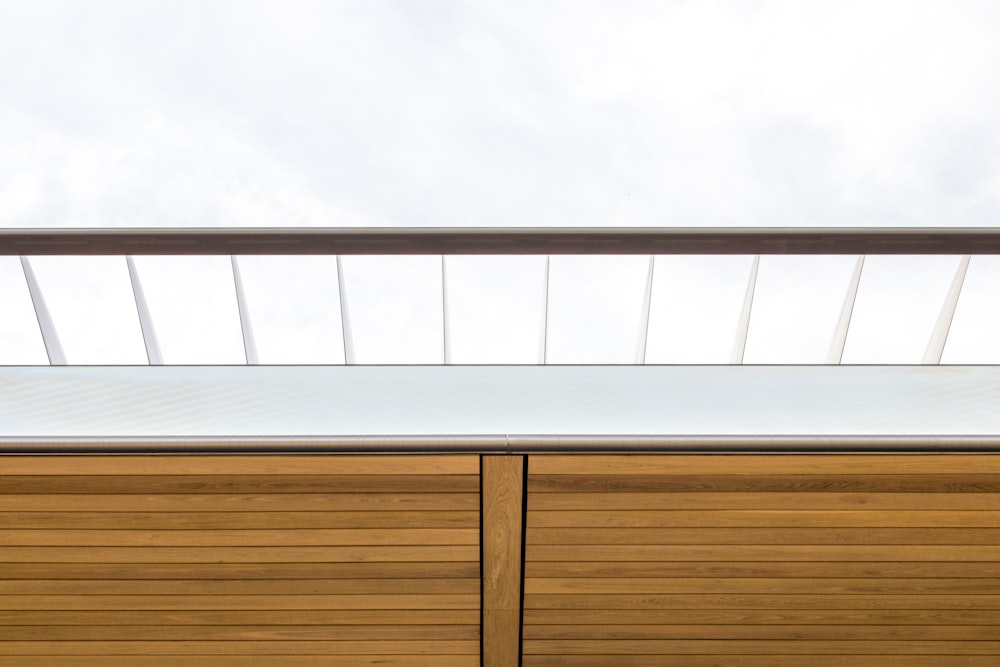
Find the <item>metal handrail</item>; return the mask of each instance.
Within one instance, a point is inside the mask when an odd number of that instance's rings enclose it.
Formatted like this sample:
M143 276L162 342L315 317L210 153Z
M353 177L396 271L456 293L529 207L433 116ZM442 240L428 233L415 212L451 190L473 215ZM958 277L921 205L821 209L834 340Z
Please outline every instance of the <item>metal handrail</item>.
M430 255L635 254L735 254L848 254L852 255L945 254L955 255L1000 254L1000 228L524 228L321 228L113 229L0 229L0 256L72 255Z

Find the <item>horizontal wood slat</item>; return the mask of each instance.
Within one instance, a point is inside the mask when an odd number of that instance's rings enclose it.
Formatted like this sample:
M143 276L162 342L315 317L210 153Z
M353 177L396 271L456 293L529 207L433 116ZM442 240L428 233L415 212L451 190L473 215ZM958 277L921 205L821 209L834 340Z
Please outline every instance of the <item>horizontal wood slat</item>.
M321 511L257 512L59 512L34 511L30 512L0 512L0 529L75 529L83 525L91 529L191 530L296 529L392 528L397 529L430 528L466 528L478 530L479 518L477 511L428 510L420 511L401 510L392 512L378 511L363 511L325 512Z
M0 494L0 511L30 512L45 511L129 512L259 512L266 511L289 512L304 512L430 510L474 510L479 513L479 493L347 493L256 494L129 494L125 495L109 494Z
M15 562L126 563L204 563L321 562L350 562L463 561L470 562L478 559L479 549L477 545L450 546L367 546L293 547L96 547L43 546L0 547L0 563Z
M669 632L672 625L698 626L701 632L711 632L713 626L741 624L764 627L787 625L805 626L858 625L889 628L938 625L952 627L985 626L998 627L998 609L913 609L887 610L875 608L810 609L728 608L693 609L689 608L629 609L601 608L559 609L543 607L538 609L525 608L525 633L537 638L544 636L550 626L569 626L593 633L591 626L639 626L653 624Z
M663 528L604 528L549 528L535 532L529 539L529 544L550 545L597 545L601 544L640 545L662 544L667 545L704 544L755 545L827 545L995 545L1000 543L1000 528L847 528L829 527L821 528L781 527L761 528L757 527ZM33 531L8 531L11 536L8 541L0 537L1 544L15 544L20 534Z
M133 495L148 494L247 494L314 493L332 494L345 493L418 493L432 487L436 492L469 493L479 492L478 475L250 475L97 475L79 476L57 475L25 475L0 477L0 494L58 494L62 493L85 494L89 493Z
M662 492L727 492L778 493L818 492L861 493L1000 493L1000 474L929 474L913 475L886 473L858 475L817 474L777 475L672 474L652 475L635 474L631 475L533 475L529 483L529 493L562 492L619 493Z
M783 492L669 492L662 491L639 493L621 492L579 493L536 493L530 498L531 508L537 510L629 510L851 510L985 510L1000 511L1000 493L954 493L948 492L902 493L797 492L793 495Z
M774 655L754 655L725 653L722 660L719 652L706 655L680 654L626 655L526 655L523 662L524 667L604 667L608 665L623 665L629 667L718 667L722 665L738 665L742 667L819 667L857 667L861 665L877 665L887 667L972 667L996 667L996 658L991 656L849 654L842 655L816 654Z
M567 655L602 653L613 655L647 654L702 654L713 653L725 655L730 653L770 655L777 654L796 655L825 654L914 655L927 654L940 656L969 655L1000 655L1000 641L885 641L785 640L618 640L611 639L589 640L571 640L525 639L523 651L527 654L544 654Z
M478 665L480 629L479 460L477 456L170 456L0 456L0 654L13 664L176 664Z
M1000 645L1000 455L668 455L538 455L529 465L524 628L524 665L846 664L837 655L848 656L852 664L997 664Z
M421 655L479 655L479 641L466 640L350 641L135 641L0 641L0 656L33 655L104 655L122 653L145 655L174 654L267 656L273 654L329 655L350 654Z
M615 640L672 640L676 639L747 640L762 640L781 641L793 637L797 640L869 641L880 640L979 641L996 640L1000 635L1000 625L884 625L812 624L808 625L776 624L673 624L617 624L601 631L604 638ZM594 628L583 624L540 625L526 627L525 639L560 639L583 640L593 639Z
M221 475L312 476L324 474L329 475L478 475L478 457L466 455L401 455L383 456L341 455L309 456L265 455L202 455L198 456L138 455L58 455L22 457L13 456L0 458L4 475L78 476L85 475Z
M0 595L194 595L359 595L369 593L373 595L420 595L433 591L433 595L479 594L479 578L422 579L374 578L274 580L216 580L194 579L154 580L0 580Z
M6 563L0 570L0 581L15 579L80 580L99 579L134 580L162 579L175 580L183 578L213 580L252 579L278 579L287 580L310 579L374 578L428 578L433 579L456 578L479 578L479 562L377 562L365 561L353 563L297 563L63 563Z
M859 454L828 455L742 454L695 455L683 454L633 455L535 455L531 461L533 475L599 475L611 472L615 475L681 474L701 476L707 473L733 475L751 475L756 476L818 474L883 475L888 467L895 474L973 474L1000 473L1000 458L991 454Z
M975 528L1000 528L1000 511L879 510L875 511L853 510L667 510L605 510L559 511L534 511L529 518L531 527L546 528L766 528L842 528L846 527L869 528ZM4 517L0 514L0 526Z
M77 530L36 530L10 529L0 532L0 546L252 546L313 546L371 545L384 546L415 545L475 545L478 540L478 529L419 529L386 527L374 529L284 529L262 530L253 529L233 530L216 529L155 531L143 530L107 530L99 529Z
M192 654L188 655L110 655L84 656L18 655L17 665L72 667L246 667L248 662L247 655L218 655ZM325 664L341 667L479 667L479 655L470 654L450 655L388 655L384 654L320 656L314 655L280 655L268 654L266 661L267 667L313 667Z
M22 641L178 641L182 640L205 641L337 641L462 640L479 641L479 628L478 623L465 625L320 625L300 626L278 625L135 625L117 626L97 625L51 626L47 625L0 627L0 642L14 639Z

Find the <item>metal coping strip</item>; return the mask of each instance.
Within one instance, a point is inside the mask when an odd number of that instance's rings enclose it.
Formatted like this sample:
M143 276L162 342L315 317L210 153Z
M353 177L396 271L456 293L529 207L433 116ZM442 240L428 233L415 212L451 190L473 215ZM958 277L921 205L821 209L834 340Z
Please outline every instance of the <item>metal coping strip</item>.
M122 437L0 438L0 455L31 454L268 454L317 453L341 454L424 453L498 453L519 454L572 453L586 454L597 453L767 453L782 454L805 453L896 453L957 452L1000 453L1000 435L909 435L903 436L825 435L735 436L731 435L607 436L579 435L449 435L443 436L271 437Z
M752 254L953 254L957 255L1000 254L1000 228L547 228L224 228L138 229L116 228L110 229L0 229L0 255L341 255L452 255L473 254L506 255L561 254Z

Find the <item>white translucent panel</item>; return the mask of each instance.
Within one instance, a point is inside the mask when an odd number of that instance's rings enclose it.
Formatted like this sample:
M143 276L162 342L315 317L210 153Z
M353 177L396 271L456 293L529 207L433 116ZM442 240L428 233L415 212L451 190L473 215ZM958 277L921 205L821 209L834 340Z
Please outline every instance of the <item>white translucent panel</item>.
M246 437L295 450L288 437L302 437L314 444L330 437L345 436L347 446L401 446L397 436L422 438L415 450L442 445L503 447L539 443L538 436L556 436L547 443L579 447L581 434L608 436L612 445L628 444L630 435L651 436L630 444L668 443L715 446L719 435L751 437L766 447L775 445L774 436L793 436L783 442L793 447L819 445L853 434L860 443L878 448L869 436L891 436L883 445L906 447L907 437L939 436L937 444L956 444L955 435L973 435L973 442L996 441L1000 428L1000 367L894 366L689 366L520 366L203 366L0 368L0 444L23 446L25 437L59 438L98 437L92 448L113 443L108 438L167 437L183 447L199 436L243 445Z
M946 364L1000 364L1000 256L972 256L941 361Z
M729 364L740 314L744 301L753 258L749 256L657 256L652 293L646 363L694 363Z
M642 256L551 256L549 281L547 362L558 364L634 364L641 330L644 297L649 258Z
M544 312L545 256L451 256L446 259L451 358L453 364L534 364L539 362Z
M134 258L165 364L241 364L246 363L230 258L217 256L204 257L156 256L143 256Z
M32 257L30 260L68 364L147 364L147 359L143 339L125 260L123 257Z
M960 259L953 256L870 256L866 258L844 352L843 363L904 364L916 364L921 362Z
M825 363L833 335L842 309L845 296L857 258L853 256L762 256L760 260L744 362L749 363L787 363L810 364Z
M48 364L48 360L20 261L18 257L0 257L0 365L25 365Z
M260 364L344 364L344 350L335 256L240 256L238 261Z
M342 260L345 297L355 356L354 362L360 364L438 364L443 362L443 330L441 256L344 256Z

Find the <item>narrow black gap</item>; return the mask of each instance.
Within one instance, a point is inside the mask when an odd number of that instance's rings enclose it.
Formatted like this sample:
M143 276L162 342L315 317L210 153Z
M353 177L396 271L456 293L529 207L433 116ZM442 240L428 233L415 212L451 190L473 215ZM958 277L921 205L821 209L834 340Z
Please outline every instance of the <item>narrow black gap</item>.
M520 579L519 629L518 648L518 666L522 667L523 663L524 608L525 596L525 576L526 542L528 507L528 484L529 456L524 454L523 459L522 488L521 521Z
M479 552L480 574L480 667L484 667L484 572L484 541L483 528L484 524L483 517L483 456L479 455L479 497L480 501L479 522Z

